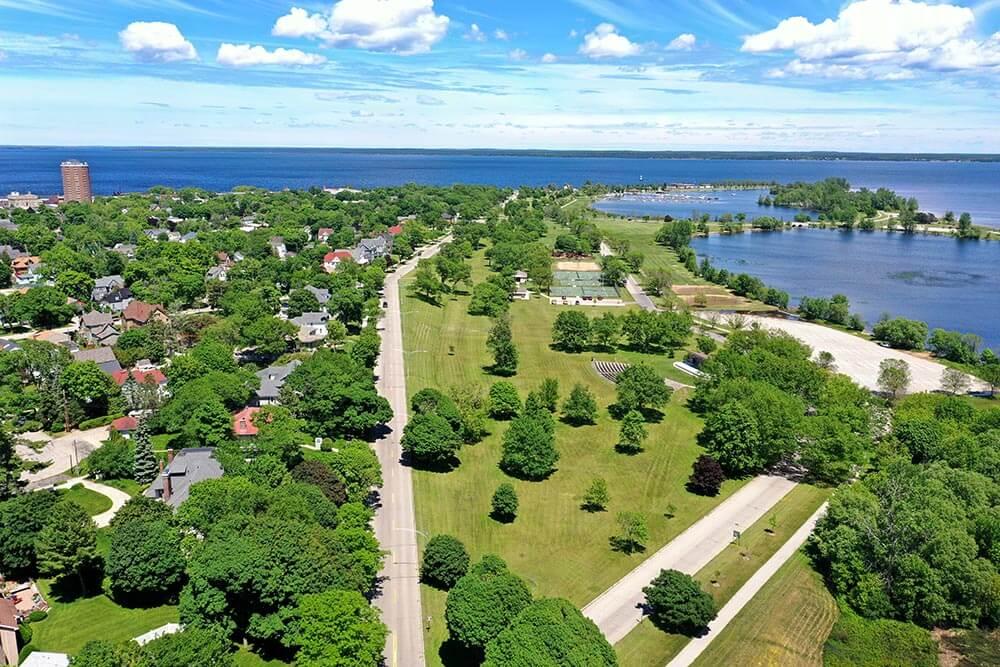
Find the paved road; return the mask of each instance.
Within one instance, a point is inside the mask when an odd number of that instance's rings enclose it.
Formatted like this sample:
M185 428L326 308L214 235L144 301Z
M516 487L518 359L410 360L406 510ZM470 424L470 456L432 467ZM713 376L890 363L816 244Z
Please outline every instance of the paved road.
M381 355L375 370L378 380L378 392L390 402L394 414L386 434L376 442L375 447L382 467L383 485L375 518L375 533L383 550L388 552L382 572L381 592L375 601L389 630L385 655L387 667L421 666L425 665L422 616L419 582L419 558L413 498L411 470L400 462L402 454L400 438L407 419L407 396L405 380L399 281L416 267L418 259L433 256L450 236L424 250L416 257L387 275L385 283L385 300L387 304L382 322L382 340Z
M693 575L708 563L732 542L734 529L745 529L763 516L794 487L795 483L783 477L773 476L759 476L720 504L708 514L650 557L584 608L583 613L595 622L612 645L625 637L643 618L642 604L644 600L642 589L654 579L662 569L674 569Z
M92 517L98 528L105 527L109 525L111 521L124 504L131 498L128 494L116 488L98 483L82 477L69 480L56 488L70 488L78 484L82 484L86 488L107 497L111 499L112 503L112 507L107 511Z
M640 308L647 311L654 311L658 310L654 303L631 274L626 279L626 289ZM602 256L610 256L614 254L613 250L603 241L600 246L600 252Z
M818 520L825 514L828 504L824 503L761 568L740 588L719 612L715 620L709 624L709 631L705 635L691 640L677 656L666 667L687 667L693 663L711 643L774 575L782 565L790 559L805 542L815 527Z
M830 352L834 357L837 370L869 389L876 390L880 363L888 358L903 359L909 364L912 378L909 391L914 393L941 390L941 381L945 366L932 360L903 351L884 348L871 341L834 329L814 323L770 317L748 316L747 320L773 330L785 331L810 346L817 355L821 351ZM970 377L971 389L985 392L988 388L983 382Z
M47 466L36 471L22 473L21 478L27 482L29 489L43 483L46 479L63 474L101 445L109 436L109 426L104 426L82 431L73 431L54 439L44 432L27 432L18 437L23 440L46 443L38 452L25 445L16 445L16 452L22 459L49 464Z

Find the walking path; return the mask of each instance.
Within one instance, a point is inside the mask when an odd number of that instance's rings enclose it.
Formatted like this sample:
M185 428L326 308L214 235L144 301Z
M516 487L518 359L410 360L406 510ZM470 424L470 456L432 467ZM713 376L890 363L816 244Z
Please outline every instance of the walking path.
M625 284L626 289L640 308L647 311L656 311L657 307L639 284L632 275L628 275ZM608 244L602 241L600 247L600 254L603 256L611 256L615 254Z
M674 659L666 667L687 667L693 663L712 642L775 574L785 562L791 558L806 541L820 518L825 514L828 504L824 503L792 536L733 596L722 608L715 619L708 626L709 630L705 635L692 639Z
M92 517L98 528L106 527L125 503L131 498L128 494L116 488L98 483L83 477L79 477L67 481L57 487L68 489L78 484L82 484L86 488L107 497L112 501L112 505L110 509L102 513Z
M418 565L419 555L413 498L411 469L401 463L402 454L400 438L407 420L407 396L405 378L399 282L417 266L418 260L435 255L442 244L451 240L449 236L427 248L386 276L384 293L386 306L382 322L381 354L375 369L379 393L389 401L393 414L386 431L374 445L382 468L383 484L374 522L376 536L382 548L388 553L380 575L381 589L375 601L389 630L385 655L387 667L422 666L425 662Z
M763 516L795 486L795 482L779 476L759 476L735 493L613 585L583 609L584 615L594 621L611 644L616 643L626 636L643 618L644 595L641 591L664 569L673 569L693 575L725 549L733 539L733 530L744 530Z

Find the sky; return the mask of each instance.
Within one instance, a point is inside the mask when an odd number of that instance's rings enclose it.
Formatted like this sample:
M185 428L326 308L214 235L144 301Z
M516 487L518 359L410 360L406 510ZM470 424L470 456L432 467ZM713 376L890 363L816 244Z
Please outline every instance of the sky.
M965 3L904 0L347 0L328 2L267 0L0 0L0 145L274 146L689 150L811 150L1000 153L1000 0Z

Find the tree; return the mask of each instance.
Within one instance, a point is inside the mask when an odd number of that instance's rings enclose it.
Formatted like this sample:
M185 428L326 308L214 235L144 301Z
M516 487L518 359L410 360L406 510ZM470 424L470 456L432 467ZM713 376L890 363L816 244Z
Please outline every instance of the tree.
M647 436L647 432L645 426L645 421L641 413L635 410L630 410L623 418L621 422L619 439L616 449L621 452L629 454L636 454L642 451L644 441Z
M58 274L55 283L56 288L67 295L80 301L89 301L94 287L94 280L86 274L75 270L67 270Z
M643 589L652 622L664 631L692 636L707 626L716 616L715 604L711 596L702 590L699 584L691 576L672 569L663 571L647 586Z
M942 389L946 392L954 395L965 394L968 390L971 383L970 377L960 370L948 367L943 371L941 383Z
M591 512L598 511L604 511L610 501L610 498L606 481L602 478L595 478L591 483L584 495L583 508Z
M997 389L1000 385L1000 362L994 362L992 363L982 364L979 371L981 376L990 386L992 396L996 395Z
M374 368L381 351L381 338L376 328L370 324L362 330L360 334L353 342L350 347L350 356L363 366L370 369Z
M448 535L440 534L432 537L425 548L421 568L421 579L429 584L445 590L452 588L468 571L470 560L469 555L463 543L455 537Z
M698 437L698 441L719 463L726 473L732 476L740 476L760 469L765 463L763 445L756 418L741 402L731 401L721 407L717 412L710 414L701 433Z
M551 378L547 378L542 381L538 394L542 403L550 413L555 413L558 407L559 393L559 385L558 380Z
M618 663L615 652L594 622L587 618L569 602L563 599L554 598L535 601L522 611L505 630L487 645L483 667L507 667L513 665L534 665L552 667L564 665L578 667L617 667Z
M439 297L444 292L444 287L438 277L431 260L421 259L418 264L411 287L412 291L418 296L428 302L435 305L439 304Z
M97 550L96 537L96 527L87 512L79 505L71 501L63 500L53 506L37 538L37 554L39 569L44 576L52 577L58 582L62 582L74 575L78 579L81 591L87 592L87 578L100 567L100 557Z
M302 460L290 470L292 478L296 481L312 484L318 487L330 501L339 507L348 501L347 489L344 481L333 469L329 464L318 460Z
M473 315L483 315L493 318L501 317L509 310L510 297L507 291L495 283L487 281L476 285L473 290L468 312Z
M569 352L579 352L585 350L590 344L591 333L590 322L588 318L583 312L576 310L562 310L557 316L553 324L552 333L553 342L559 349Z
M563 406L563 418L569 423L577 426L581 425L592 424L596 421L597 409L595 398L590 390L583 385L578 383L572 389L569 396Z
M59 327L69 322L73 315L73 308L68 304L66 295L55 287L40 286L31 288L17 300L13 308L14 318L19 321L29 322L33 327L41 329L49 329Z
M924 322L900 318L890 319L884 316L873 328L873 339L888 343L892 348L903 349L922 349L928 336L928 327Z
M293 318L298 317L307 312L318 312L321 306L315 294L308 290L304 289L295 289L289 292L288 299L288 317Z
M165 521L144 521L134 520L118 525L112 536L106 571L116 598L130 600L165 599L177 591L182 583L186 561L181 546L180 534Z
M147 419L143 419L139 423L133 436L134 450L134 479L140 484L149 484L155 479L158 473L158 466L156 458L151 448L150 431Z
M20 481L21 467L20 459L16 454L16 441L11 432L4 426L0 424L0 501L13 497L24 484Z
M502 483L497 488L491 500L492 516L503 523L507 523L511 522L516 518L518 507L518 498L514 488L510 483Z
M601 277L603 284L618 287L625 285L629 271L629 266L622 258L614 256L605 256L601 258Z
M67 397L85 408L86 412L93 415L103 415L107 413L109 401L120 393L119 389L109 375L103 372L99 366L93 361L72 362L64 370L60 379L60 384ZM72 424L65 424L66 428L70 428Z
M144 647L138 667L158 667L162 665L184 665L188 667L232 667L234 662L231 652L231 644L218 632L197 627L186 627L182 632L164 635L152 641Z
M555 445L553 430L535 415L526 414L513 419L503 438L500 468L512 476L532 480L540 480L550 475L555 469L555 465L559 458Z
M488 349L492 352L494 359L493 372L499 375L513 375L517 373L518 359L518 351L513 341L510 320L506 316L496 319L488 335L486 344Z
M134 475L135 454L133 444L113 431L111 437L99 448L93 451L86 459L90 475L102 479L132 479Z
M59 500L57 493L34 492L18 495L0 503L0 569L7 577L32 577L37 575L37 537L50 515L53 507Z
M611 540L614 548L628 554L645 550L645 544L649 537L648 529L645 518L640 512L620 512L616 518L620 533Z
M660 244L669 246L675 250L688 246L693 236L694 230L694 224L689 220L678 220L663 225L658 231L655 237L655 241Z
M526 607L531 603L531 595L523 580L509 572L505 563L496 556L486 556L463 576L449 592L447 597L445 616L451 638L470 649L481 650L501 632Z
M687 483L687 488L694 493L706 496L713 496L717 495L725 478L723 470L718 461L709 455L701 454L692 466L692 473Z
M347 488L348 498L350 502L361 502L367 500L373 488L382 486L381 467L377 456L371 447L365 441L353 440L351 441L337 441L336 446L336 451L330 455L329 462L331 466L342 478Z
M296 665L303 667L367 667L381 662L388 632L378 611L357 591L328 590L321 593L306 595L299 600L295 615L296 619L287 643L300 648L296 656Z
M836 367L834 355L827 351L820 351L818 354L816 363L822 368L831 372L836 372Z
M640 363L628 367L617 377L617 408L624 412L635 410L640 412L661 407L669 400L672 392L662 379L650 366Z
M216 447L231 439L233 423L231 415L221 401L217 399L207 401L196 407L184 427L183 433L185 437L193 446L202 447Z
M520 413L522 406L516 387L512 383L505 381L498 381L491 386L489 394L489 413L492 418L501 420L509 419Z
M906 361L899 359L885 359L880 363L877 383L880 390L891 396L892 400L896 400L900 395L905 393L911 382L911 374L909 365Z
M442 467L452 465L463 442L446 419L434 413L415 414L404 429L401 443L403 452L416 463L433 467Z
M137 661L136 659L141 651L137 644L130 642L131 646L121 644L117 645L105 640L89 640L77 654L72 657L69 663L71 667L132 667Z
M603 350L613 350L618 344L621 334L621 325L619 320L613 313L607 312L600 317L590 321L591 340L594 346Z
M143 495L139 495L131 498L119 509L110 523L111 529L116 530L130 522L148 523L157 522L169 522L174 515L169 505L155 499Z

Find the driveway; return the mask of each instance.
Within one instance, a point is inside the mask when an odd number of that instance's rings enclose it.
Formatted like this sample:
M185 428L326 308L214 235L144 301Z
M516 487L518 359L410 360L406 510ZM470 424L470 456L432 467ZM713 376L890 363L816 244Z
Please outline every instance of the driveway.
M109 525L111 521L124 504L131 498L128 494L116 488L98 483L83 477L78 477L61 484L56 488L70 488L78 484L82 484L85 488L110 498L112 502L112 507L108 510L92 517L98 528L105 527Z
M830 327L804 321L758 316L744 316L751 323L758 323L765 328L786 332L810 346L816 354L822 351L830 352L834 357L837 371L850 377L859 384L873 390L878 390L877 382L880 363L887 358L901 359L909 363L912 379L908 392L915 393L940 390L943 372L947 367L932 360L903 351L884 348L873 342ZM972 391L987 391L988 387L978 379L970 378Z
M645 597L642 591L663 569L673 569L693 575L720 553L732 542L734 529L745 529L762 517L795 486L795 482L779 476L759 476L724 501L709 513L639 565L583 609L584 615L594 621L610 643L614 644L621 640L642 620Z
M658 310L651 298L647 295L639 284L632 275L627 276L625 287L638 306L644 310L652 312ZM610 256L614 254L613 250L606 243L602 241L600 247L600 254L603 256Z
M16 445L16 452L22 459L49 464L34 472L23 472L21 478L28 482L28 489L44 484L49 478L64 474L102 444L109 436L109 426L104 426L82 431L73 431L54 439L44 432L27 432L18 437L23 440L46 443L38 452L23 444Z

